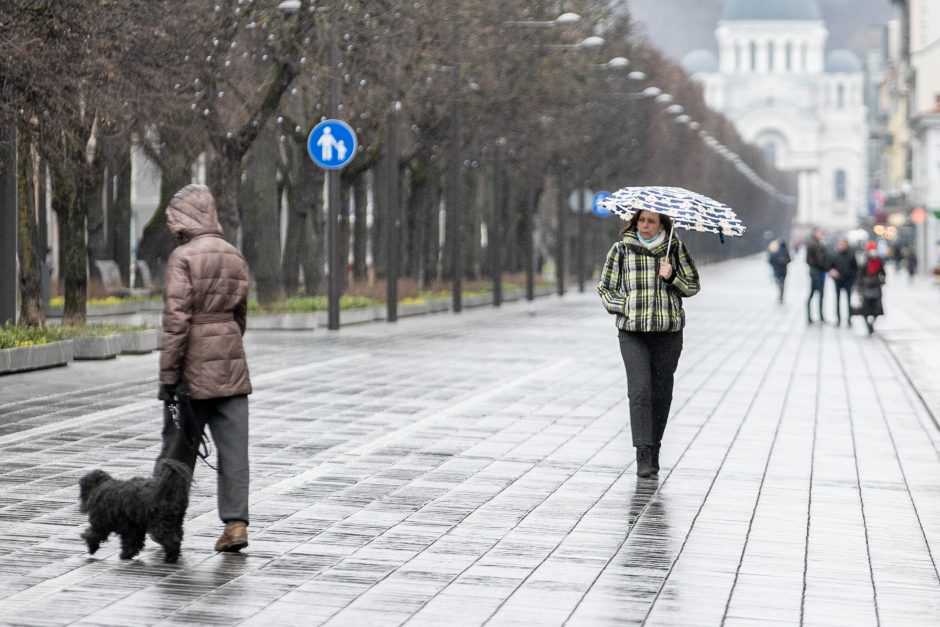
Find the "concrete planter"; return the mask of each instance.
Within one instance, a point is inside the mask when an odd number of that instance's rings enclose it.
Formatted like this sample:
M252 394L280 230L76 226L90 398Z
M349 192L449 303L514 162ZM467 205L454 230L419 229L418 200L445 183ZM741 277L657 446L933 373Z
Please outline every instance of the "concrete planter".
M95 318L118 316L125 316L135 314L139 312L141 303L137 301L128 301L109 305L104 305L88 306L86 309L86 318L90 319ZM62 318L64 307L47 307L46 314L48 318Z
M73 340L65 340L41 345L4 349L0 349L0 374L19 372L66 365L73 357Z
M247 329L252 330L315 330L319 323L318 312L285 312L283 313L249 313L247 319Z
M76 360L92 360L111 359L116 357L122 351L122 341L121 334L112 334L105 336L99 336L77 337L72 340L73 344L73 358Z
M385 320L387 317L387 310L385 306L366 307L340 310L340 326L359 324L380 320ZM319 327L328 328L328 311L317 311Z
M419 303L399 303L398 308L398 316L405 316L422 315L440 312L449 310L450 306L450 299L435 299Z
M469 308L489 305L493 305L493 296L491 292L490 294L476 294L462 297L462 305Z
M144 354L149 353L155 350L159 350L160 346L162 332L157 329L144 330L131 332L126 332L121 334L121 354Z

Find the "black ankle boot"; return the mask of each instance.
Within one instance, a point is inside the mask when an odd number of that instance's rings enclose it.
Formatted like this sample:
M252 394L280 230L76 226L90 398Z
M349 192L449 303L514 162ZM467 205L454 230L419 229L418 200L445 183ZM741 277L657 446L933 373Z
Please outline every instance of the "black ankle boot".
M652 447L652 455L651 466L652 464L654 474L658 474L660 468L659 457L660 449L660 445L658 444Z
M638 477L645 478L650 478L655 472L652 462L653 458L653 448L650 446L638 446L636 449L636 463L637 467L636 472Z

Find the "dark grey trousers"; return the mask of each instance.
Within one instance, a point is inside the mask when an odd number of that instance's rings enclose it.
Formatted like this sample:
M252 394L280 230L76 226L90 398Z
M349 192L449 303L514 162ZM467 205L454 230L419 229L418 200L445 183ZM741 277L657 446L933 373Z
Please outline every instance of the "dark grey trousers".
M620 330L619 335L620 348L626 372L633 446L655 446L660 444L665 430L671 405L675 374L683 343L683 332L628 332Z
M248 451L248 396L239 396L190 401L194 420L192 439L197 446L206 425L208 425L216 451L218 512L222 522L238 520L248 523L249 466ZM159 459L166 457L183 461L193 468L196 462L195 446L178 430L171 420L165 418L162 434L163 444Z

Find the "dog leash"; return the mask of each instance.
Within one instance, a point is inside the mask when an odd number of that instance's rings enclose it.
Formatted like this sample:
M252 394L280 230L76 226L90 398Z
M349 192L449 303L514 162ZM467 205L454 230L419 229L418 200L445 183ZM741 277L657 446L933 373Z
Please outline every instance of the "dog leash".
M177 430L182 432L188 448L195 453L198 458L206 465L218 474L218 469L206 460L212 450L204 430L200 435L199 443L194 448L186 434L185 429L182 423L181 414L179 407L179 401L176 402L168 402L168 407L171 418Z

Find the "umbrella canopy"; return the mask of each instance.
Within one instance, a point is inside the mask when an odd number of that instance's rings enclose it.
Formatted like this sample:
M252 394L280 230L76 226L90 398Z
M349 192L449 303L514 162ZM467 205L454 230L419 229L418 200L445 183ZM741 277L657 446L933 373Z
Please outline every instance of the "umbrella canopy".
M711 232L731 236L743 236L746 229L731 208L720 202L683 188L647 186L645 187L624 187L598 203L598 204L626 220L630 220L636 212L642 210L651 211L668 216L676 227L702 232Z

